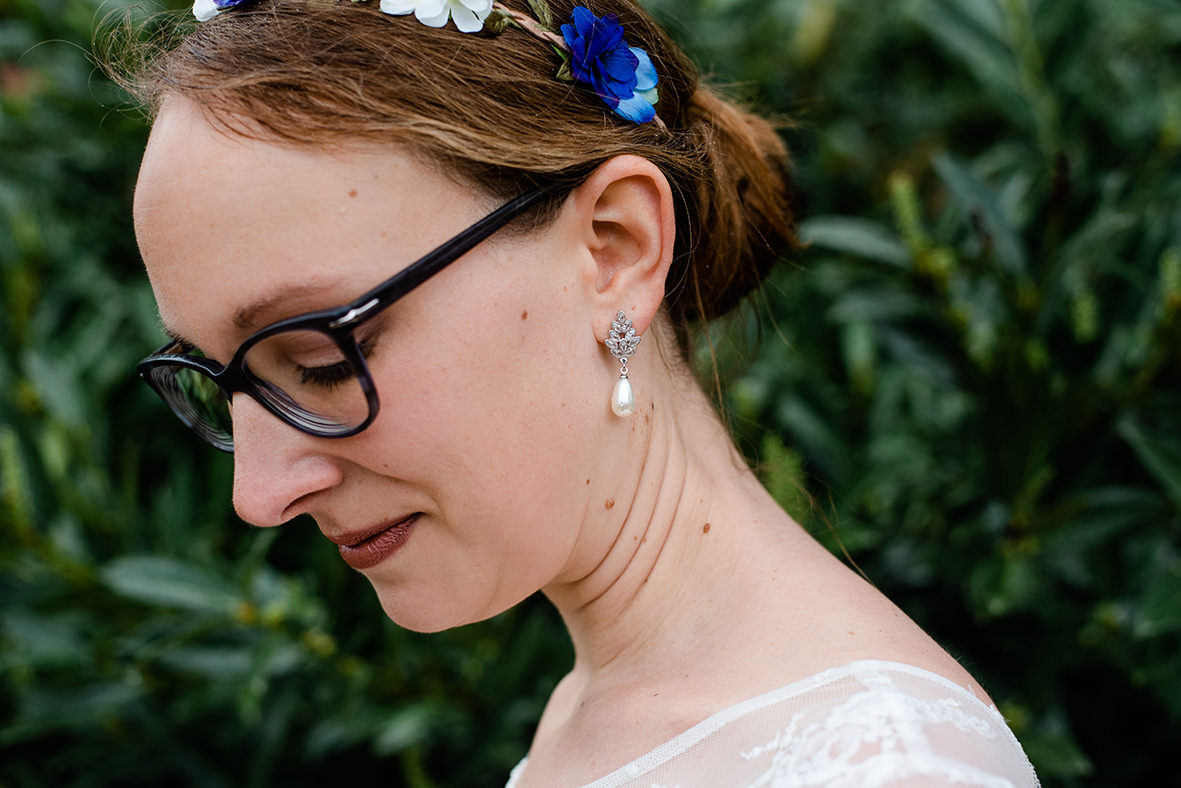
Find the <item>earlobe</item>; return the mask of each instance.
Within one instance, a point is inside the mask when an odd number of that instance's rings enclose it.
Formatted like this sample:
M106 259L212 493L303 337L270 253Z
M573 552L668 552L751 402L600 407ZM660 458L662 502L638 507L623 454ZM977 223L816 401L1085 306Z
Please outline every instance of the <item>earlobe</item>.
M645 332L661 305L675 240L675 214L670 186L662 171L651 162L638 156L626 155L613 158L599 167L578 190L577 201L590 263L585 275L586 295L590 302L595 335L600 338L606 337L617 314L622 309L631 318L638 332Z

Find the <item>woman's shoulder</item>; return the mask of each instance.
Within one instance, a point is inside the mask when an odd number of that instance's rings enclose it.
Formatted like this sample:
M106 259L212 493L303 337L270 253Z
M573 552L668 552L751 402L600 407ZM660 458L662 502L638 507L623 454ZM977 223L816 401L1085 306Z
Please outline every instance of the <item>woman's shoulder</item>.
M1021 748L996 708L954 681L922 667L894 661L864 659L827 669L725 708L639 758L586 786L590 788L633 788L655 786L707 786L714 788L877 786L980 786L988 788L1034 788L1039 782Z

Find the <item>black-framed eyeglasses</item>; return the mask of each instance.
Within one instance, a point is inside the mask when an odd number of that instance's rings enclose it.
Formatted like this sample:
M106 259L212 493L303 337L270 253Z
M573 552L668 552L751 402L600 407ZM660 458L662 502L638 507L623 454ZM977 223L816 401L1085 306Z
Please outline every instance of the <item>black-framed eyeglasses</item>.
M180 341L173 340L137 365L138 372L182 421L213 446L228 453L234 451L230 405L234 392L245 393L287 424L310 435L332 438L348 437L364 430L377 416L380 400L365 358L373 354L380 332L363 333L363 325L555 190L542 187L515 198L350 303L285 319L258 331L241 344L226 366L198 354Z

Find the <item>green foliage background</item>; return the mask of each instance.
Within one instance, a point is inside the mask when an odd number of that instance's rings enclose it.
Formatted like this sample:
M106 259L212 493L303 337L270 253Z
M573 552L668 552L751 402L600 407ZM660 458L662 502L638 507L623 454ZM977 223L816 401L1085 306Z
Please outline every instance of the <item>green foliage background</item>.
M739 440L782 502L834 548L841 550L978 675L1012 723L1047 786L1153 785L1169 769L1181 718L1181 5L1171 0L651 0L653 9L717 79L764 108L790 115L808 251L778 272L751 308L702 339L732 376L724 399ZM146 128L86 58L98 19L128 3L87 0L0 0L0 786L299 785L348 779L352 785L497 786L526 747L536 715L571 654L557 617L537 599L486 624L426 637L401 631L385 620L364 580L346 568L308 522L253 534L228 511L229 462L185 434L131 371L160 335L129 227L130 194Z

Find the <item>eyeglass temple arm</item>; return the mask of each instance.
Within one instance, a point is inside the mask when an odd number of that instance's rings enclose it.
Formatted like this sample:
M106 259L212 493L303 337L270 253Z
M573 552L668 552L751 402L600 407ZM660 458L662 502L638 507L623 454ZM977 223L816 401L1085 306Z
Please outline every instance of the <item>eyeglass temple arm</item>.
M342 316L329 325L334 329L345 327L362 319L371 310L378 308L412 290L473 248L555 189L550 186L543 186L528 192L506 203L465 230L425 255L374 289L357 299L358 306L351 308Z

